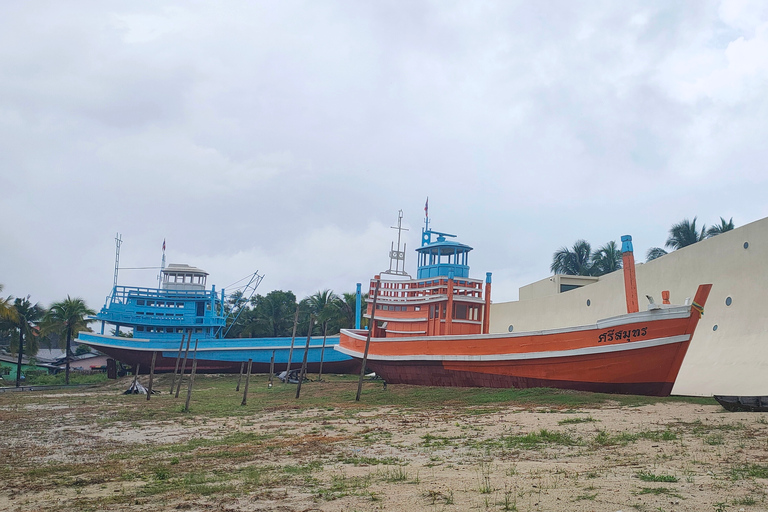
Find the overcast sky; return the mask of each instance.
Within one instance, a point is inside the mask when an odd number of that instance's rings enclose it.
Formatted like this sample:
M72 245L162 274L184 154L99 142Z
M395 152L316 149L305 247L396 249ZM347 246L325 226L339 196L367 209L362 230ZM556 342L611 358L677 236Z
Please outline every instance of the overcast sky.
M291 290L300 298L325 288L344 293L386 268L398 210L403 210L409 269L413 274L427 195L433 229L454 233L472 248L472 277L494 272L494 302L516 300L519 287L548 276L553 252L582 238L597 246L631 233L638 262L650 246L663 246L670 225L687 217L709 225L732 217L737 227L768 216L768 136L768 2L501 1L497 2L354 1L184 2L10 1L0 3L0 278L4 295L26 296L46 306L69 295L82 297L95 309L101 308L113 282L116 232L122 234L120 285L156 285L157 271L126 268L159 266L164 238L168 262L197 265L210 273L209 282L223 288L257 270L266 276L258 291Z

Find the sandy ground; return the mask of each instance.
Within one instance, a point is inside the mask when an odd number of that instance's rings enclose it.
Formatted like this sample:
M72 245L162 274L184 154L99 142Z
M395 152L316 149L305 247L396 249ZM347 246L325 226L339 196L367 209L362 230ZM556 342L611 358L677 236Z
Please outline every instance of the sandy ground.
M0 395L0 456L3 462L0 484L0 511L73 510L419 511L426 510L612 511L768 511L768 413L728 413L719 406L668 402L637 407L610 405L576 410L512 406L412 409L384 407L350 411L336 408L278 409L245 416L216 418L195 416L119 421L96 417L90 401L103 390L68 396L53 395L58 405L45 403L45 394L30 395L30 402ZM225 439L235 433L251 437L228 442L224 451L219 444L192 446L189 441ZM134 403L141 397L124 397ZM158 481L166 487L152 488Z

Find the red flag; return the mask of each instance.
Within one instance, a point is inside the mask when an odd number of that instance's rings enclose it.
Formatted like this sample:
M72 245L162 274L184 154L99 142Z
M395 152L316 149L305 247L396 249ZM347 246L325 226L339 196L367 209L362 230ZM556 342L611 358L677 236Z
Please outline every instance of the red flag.
M424 209L425 213L425 217L428 217L428 197L427 197Z
M166 243L165 239L164 239L162 247L163 252L165 252L166 248Z

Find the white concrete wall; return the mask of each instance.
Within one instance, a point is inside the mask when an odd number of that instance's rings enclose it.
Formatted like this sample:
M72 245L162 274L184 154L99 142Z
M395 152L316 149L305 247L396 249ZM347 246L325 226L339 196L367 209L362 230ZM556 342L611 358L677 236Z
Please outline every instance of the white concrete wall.
M699 284L712 283L713 287L672 394L706 396L716 394L747 395L768 395L768 217L671 253L656 260L635 266L641 311L648 305L646 294L653 296L657 303L661 303L661 290L670 290L672 304L682 304L687 297L693 297ZM560 294L521 301L491 304L490 332L507 332L511 324L515 332L589 324L599 319L626 313L626 305L622 270L602 277L598 282ZM732 298L732 306L726 306L726 297ZM644 260L644 255L636 254L636 260Z

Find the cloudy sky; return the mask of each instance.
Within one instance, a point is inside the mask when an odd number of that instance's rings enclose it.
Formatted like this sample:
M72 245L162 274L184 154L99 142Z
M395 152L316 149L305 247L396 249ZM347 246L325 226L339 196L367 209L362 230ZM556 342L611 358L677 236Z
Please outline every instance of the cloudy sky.
M709 225L732 217L737 227L768 216L768 136L768 2L466 1L254 1L184 2L36 1L1 2L0 7L0 275L4 295L27 296L46 305L72 294L99 309L113 284L116 233L122 234L120 285L152 286L158 271L128 268L159 266L164 238L169 262L194 264L210 272L209 282L224 288L257 270L266 276L258 292L292 289L300 298L326 287L344 293L389 266L388 252L399 210L403 210L411 273L427 196L433 228L457 234L473 248L472 276L494 273L494 301L516 300L518 287L548 276L553 251L582 238L597 246L631 233L640 262L650 246L663 246L670 225L687 217Z

